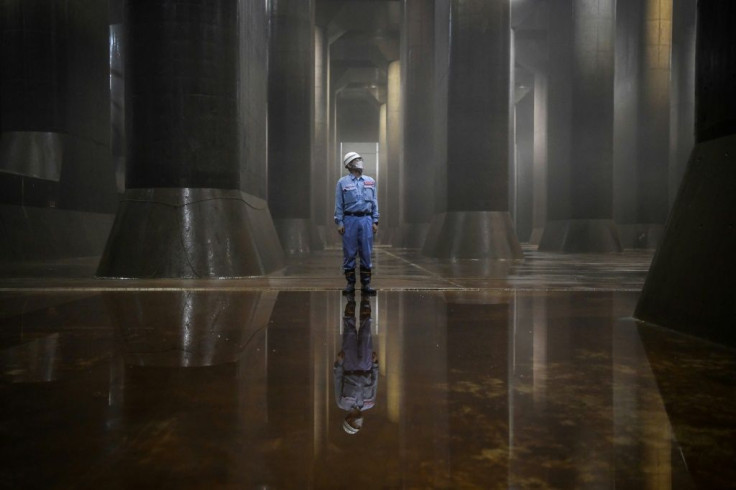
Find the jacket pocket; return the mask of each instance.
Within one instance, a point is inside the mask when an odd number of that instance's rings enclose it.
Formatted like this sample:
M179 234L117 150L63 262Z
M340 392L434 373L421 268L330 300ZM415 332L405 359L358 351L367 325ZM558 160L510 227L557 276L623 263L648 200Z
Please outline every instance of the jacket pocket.
M371 187L365 187L363 190L363 199L366 201L373 201L375 198L375 188Z
M348 186L350 187L343 188L342 192L343 196L343 200L344 204L351 204L357 202L358 198L358 192L356 186Z

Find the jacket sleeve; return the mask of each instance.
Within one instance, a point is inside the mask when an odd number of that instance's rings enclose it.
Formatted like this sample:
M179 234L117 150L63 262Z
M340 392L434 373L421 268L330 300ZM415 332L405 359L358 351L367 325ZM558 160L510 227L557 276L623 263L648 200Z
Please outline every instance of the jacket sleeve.
M376 399L378 383L379 373L379 365L377 361L372 364L371 374L371 378L370 395L367 399L375 400Z
M343 226L343 194L339 179L336 185L335 196L335 203L334 220L337 226Z
M378 199L377 182L374 181L374 197L372 209L372 222L374 223L378 223L379 221L380 213L379 215Z
M335 401L338 407L342 408L340 402L342 393L343 375L343 368L342 363L339 363L339 361L336 361L333 368L334 377L334 387Z

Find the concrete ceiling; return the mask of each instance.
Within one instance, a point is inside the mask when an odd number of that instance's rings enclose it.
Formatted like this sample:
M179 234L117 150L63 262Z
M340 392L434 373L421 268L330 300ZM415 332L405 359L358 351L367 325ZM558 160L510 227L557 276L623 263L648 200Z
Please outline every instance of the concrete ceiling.
M330 43L330 60L333 87L340 92L342 98L364 99L367 95L379 103L385 102L388 63L399 59L399 45L401 22L401 2L397 0L316 0L316 23L318 27L323 28Z

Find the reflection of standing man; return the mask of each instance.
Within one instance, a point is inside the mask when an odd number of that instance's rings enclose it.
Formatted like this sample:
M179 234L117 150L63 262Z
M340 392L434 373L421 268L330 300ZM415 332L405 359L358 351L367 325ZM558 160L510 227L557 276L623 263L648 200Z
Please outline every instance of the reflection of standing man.
M336 403L341 408L349 412L343 423L343 429L350 434L356 434L362 426L363 420L362 412L374 406L376 398L378 379L378 365L377 356L372 347L371 326L371 308L368 299L363 299L360 305L360 325L356 331L355 306L355 301L351 300L346 304L343 320L342 350L337 354L337 359L334 364L334 386Z
M373 178L363 175L363 159L357 152L350 152L345 155L343 162L350 174L341 178L337 183L336 189L334 218L338 231L343 237L343 269L348 283L342 294L349 295L354 294L356 278L355 270L356 254L360 255L360 267L361 293L369 295L375 294L375 290L370 287L372 268L372 262L371 258L373 243L373 236L377 232L379 219L376 183Z

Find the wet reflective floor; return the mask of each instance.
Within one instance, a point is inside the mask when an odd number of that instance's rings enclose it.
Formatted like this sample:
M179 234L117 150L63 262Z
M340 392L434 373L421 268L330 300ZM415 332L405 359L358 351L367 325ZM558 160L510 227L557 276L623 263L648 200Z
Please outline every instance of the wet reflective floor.
M527 249L524 263L439 263L407 250L376 250L376 297L348 299L340 294L339 251L329 250L294 261L284 270L265 278L210 281L115 281L94 279L84 263L75 264L73 278L35 269L0 280L0 488L500 488L734 488L736 480L736 358L733 351L630 319L652 255L640 252L601 256L554 256ZM348 385L361 384L362 421L346 427Z

